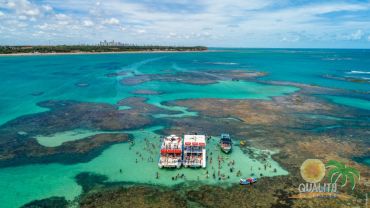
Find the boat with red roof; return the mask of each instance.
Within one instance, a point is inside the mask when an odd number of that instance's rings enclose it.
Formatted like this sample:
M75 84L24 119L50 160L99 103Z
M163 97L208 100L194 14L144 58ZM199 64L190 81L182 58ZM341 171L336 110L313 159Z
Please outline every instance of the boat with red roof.
M180 168L182 164L182 138L178 136L174 135L171 135L164 138L161 146L159 162L158 161L158 166L161 168L165 167L168 168Z

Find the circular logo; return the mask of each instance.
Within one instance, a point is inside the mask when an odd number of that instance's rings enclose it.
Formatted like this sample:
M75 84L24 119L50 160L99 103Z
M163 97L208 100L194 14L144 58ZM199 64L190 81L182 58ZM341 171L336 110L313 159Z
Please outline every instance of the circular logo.
M302 164L300 168L300 172L303 179L307 182L311 183L315 183L319 182L324 178L325 174L325 167L324 163L320 160L316 159L306 159Z

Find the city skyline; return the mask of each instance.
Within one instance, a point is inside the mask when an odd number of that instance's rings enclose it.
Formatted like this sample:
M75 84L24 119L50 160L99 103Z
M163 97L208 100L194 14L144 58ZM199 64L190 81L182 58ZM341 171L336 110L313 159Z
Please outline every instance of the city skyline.
M103 40L114 40L119 42L142 45L202 45L210 47L260 47L277 48L281 47L324 48L370 48L370 1L287 1L255 0L247 1L235 0L226 2L205 0L194 2L186 0L172 1L167 0L153 1L149 0L135 1L131 0L81 1L66 0L62 2L53 0L0 0L0 45L21 45L95 44Z

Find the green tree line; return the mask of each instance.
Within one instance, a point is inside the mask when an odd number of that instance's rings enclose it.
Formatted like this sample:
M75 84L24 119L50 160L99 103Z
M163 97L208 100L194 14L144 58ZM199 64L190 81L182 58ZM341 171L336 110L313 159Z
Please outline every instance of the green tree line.
M188 47L176 46L138 46L134 45L116 46L105 46L83 45L59 45L55 46L0 46L0 54L4 54L27 53L67 53L90 52L114 52L137 51L202 51L207 50L207 47L201 46Z

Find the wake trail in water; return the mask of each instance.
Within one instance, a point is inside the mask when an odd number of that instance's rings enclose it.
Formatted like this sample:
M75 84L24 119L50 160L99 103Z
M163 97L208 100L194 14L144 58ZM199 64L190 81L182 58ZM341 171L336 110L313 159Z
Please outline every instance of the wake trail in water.
M225 78L219 75L217 75L207 72L202 71L202 72L200 71L188 70L184 68L180 67L175 63L171 67L177 71L182 72L190 72L196 74L203 75L207 75L211 77L213 77L220 80L224 80Z
M349 72L346 73L349 74L370 74L370 72L368 71L363 71L353 70Z
M144 74L138 69L142 66L146 64L151 63L165 58L168 56L163 56L161 57L153 58L144 60L139 62L134 63L128 66L124 67L124 69L128 69L132 71L135 75L139 75ZM121 71L120 69L119 71Z

